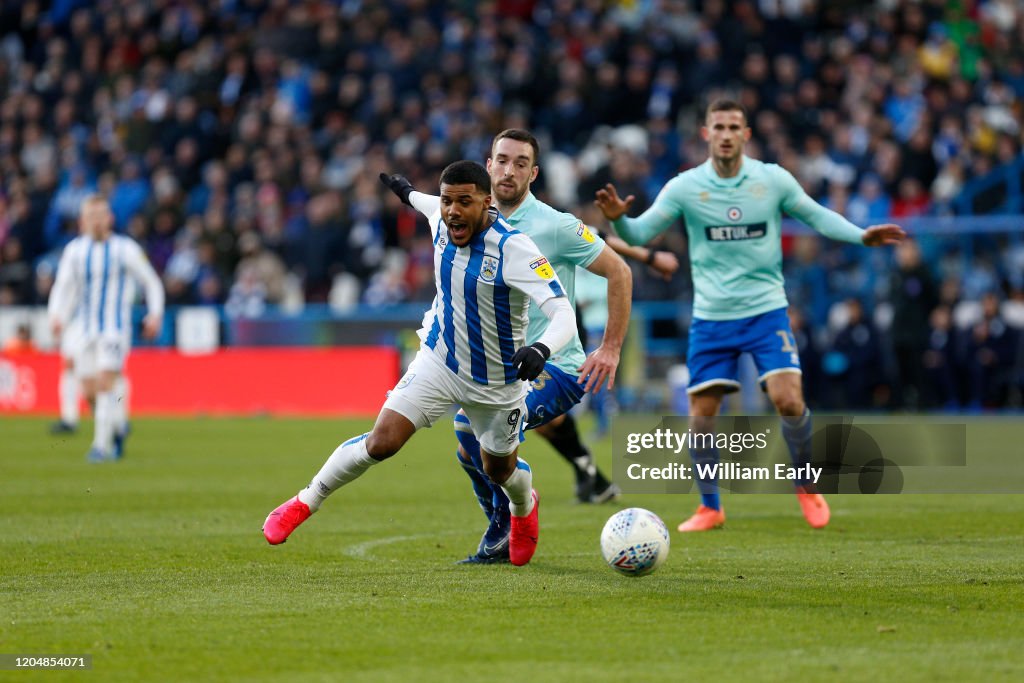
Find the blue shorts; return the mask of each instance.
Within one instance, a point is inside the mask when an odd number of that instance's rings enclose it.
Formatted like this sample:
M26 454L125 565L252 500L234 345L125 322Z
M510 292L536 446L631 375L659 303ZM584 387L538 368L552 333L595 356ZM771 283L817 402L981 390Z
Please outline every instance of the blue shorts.
M740 389L738 378L738 360L741 353L752 354L761 381L771 375L784 372L801 372L798 352L785 307L757 315L736 320L714 321L694 319L690 328L687 363L690 374L688 393L696 393L712 386L723 386L728 393Z
M585 392L584 385L577 383L578 376L567 373L551 363L547 363L541 374L529 384L526 398L527 412L526 430L536 428L565 413L580 402Z

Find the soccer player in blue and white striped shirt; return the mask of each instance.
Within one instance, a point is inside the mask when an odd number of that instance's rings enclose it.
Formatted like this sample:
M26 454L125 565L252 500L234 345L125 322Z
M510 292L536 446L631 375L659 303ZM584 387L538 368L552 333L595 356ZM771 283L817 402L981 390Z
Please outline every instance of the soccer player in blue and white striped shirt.
M95 400L95 429L93 445L87 456L90 461L97 462L119 458L126 430L127 416L121 374L130 349L131 331L131 310L137 281L144 285L147 311L143 324L144 335L151 338L160 333L164 308L164 294L161 282L139 245L130 238L113 234L113 215L107 200L100 195L91 195L83 201L80 211L81 235L70 242L62 254L48 306L54 337L59 337L72 317L77 316L80 321L82 339L75 365L87 397Z
M387 399L373 429L340 445L307 487L269 514L263 529L269 544L281 544L331 493L364 473L370 466L397 453L419 428L431 426L453 406L459 404L471 420L487 475L509 496L512 522L509 544L510 562L525 565L535 552L539 530L537 498L529 468L518 466L517 452L526 416L526 383L540 375L548 358L572 340L577 332L574 312L554 270L529 237L511 228L492 205L491 184L487 170L473 161L459 161L447 167L441 175L440 198L416 192L406 184L402 198L430 216L437 295L419 353ZM525 345L531 299L552 322L538 341Z

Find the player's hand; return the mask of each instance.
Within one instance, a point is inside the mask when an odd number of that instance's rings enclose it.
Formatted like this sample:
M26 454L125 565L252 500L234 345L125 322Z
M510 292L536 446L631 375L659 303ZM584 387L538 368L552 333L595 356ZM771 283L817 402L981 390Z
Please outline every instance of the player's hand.
M663 279L667 281L670 280L674 273L679 269L680 265L679 261L675 254L669 251L663 251L656 251L650 267L660 274Z
M144 319L142 329L144 338L152 340L158 337L162 327L162 316L157 316L147 315Z
M414 188L407 178L399 174L395 174L389 175L382 172L379 176L381 182L385 185L406 205L412 206L409 197Z
M60 339L61 335L63 331L63 325L61 321L57 319L53 319L50 324L51 328L52 335L54 339Z
M577 384L586 382L584 390L588 392L599 393L605 381L609 390L613 389L620 354L618 350L602 345L587 357L586 361L577 369L580 375Z
M512 359L512 365L518 371L517 376L519 380L533 381L540 375L550 354L550 350L543 344L535 343L524 347L516 351Z
M635 195L629 195L624 200L619 197L615 188L610 182L603 189L599 189L596 193L596 198L594 203L602 212L608 220L616 220L627 212L635 199Z
M868 227L862 235L862 242L865 246L872 247L892 245L900 244L906 236L906 232L899 226L894 224L880 224Z

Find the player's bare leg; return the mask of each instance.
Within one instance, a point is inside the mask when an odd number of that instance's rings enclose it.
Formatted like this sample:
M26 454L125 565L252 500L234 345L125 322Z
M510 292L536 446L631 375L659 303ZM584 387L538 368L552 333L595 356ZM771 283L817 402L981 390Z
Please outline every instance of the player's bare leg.
M51 426L50 433L57 434L73 433L77 430L79 419L79 405L81 397L80 381L76 374L74 360L70 358L63 358L58 390L59 395L60 417L59 421Z
M679 532L705 531L720 527L725 523L724 509L720 501L717 482L712 479L698 479L698 485L701 495L701 504L692 516L677 527ZM690 411L695 431L709 431L713 429L713 419L718 415L725 392L725 386L714 385L700 391L690 394ZM693 463L712 464L718 460L718 449L713 447L709 449L689 449Z
M371 432L350 439L341 444L328 459L309 485L269 514L263 527L264 534L269 544L276 545L284 542L296 528L312 515L330 494L359 477L372 466L396 454L415 432L416 428L409 419L392 410L386 408L381 411Z
M789 448L794 466L806 465L810 462L811 416L807 408L802 393L801 376L798 372L783 372L770 375L765 380L767 393L781 418L783 435ZM796 493L803 514L809 525L815 528L822 528L828 524L830 517L830 509L823 496L818 493L814 483L808 480L797 480Z
M512 565L521 566L529 562L536 550L539 533L539 500L536 492L532 486L532 473L527 464L517 458L517 450L508 455L501 456L493 455L481 450L481 454L485 472L491 480L500 485L509 499L509 507L511 515L511 528L509 540L509 555Z
M95 379L94 441L86 457L91 462L102 462L116 459L113 449L115 414L115 403L117 399L114 393L114 387L118 372L113 370L102 370Z

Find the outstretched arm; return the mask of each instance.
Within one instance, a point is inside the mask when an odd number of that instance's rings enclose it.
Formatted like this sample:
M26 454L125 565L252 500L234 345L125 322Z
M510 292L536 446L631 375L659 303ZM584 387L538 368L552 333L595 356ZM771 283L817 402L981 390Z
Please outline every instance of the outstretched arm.
M625 214L636 198L631 194L624 199L619 197L614 186L610 183L596 193L595 204L615 228L617 233L628 243L634 245L642 245L657 235L669 228L682 212L670 196L674 180L669 182L661 191L652 206L637 218L627 218Z
M439 209L439 197L435 195L430 195L416 191L408 179L400 174L389 175L382 172L379 176L381 182L385 185L405 204L415 209L429 218Z
M778 167L778 178L783 190L782 207L785 211L827 237L851 243L859 243L871 247L897 244L905 237L905 233L900 226L893 224L884 224L872 226L864 231L836 212L818 204L807 194L792 175L784 169Z

